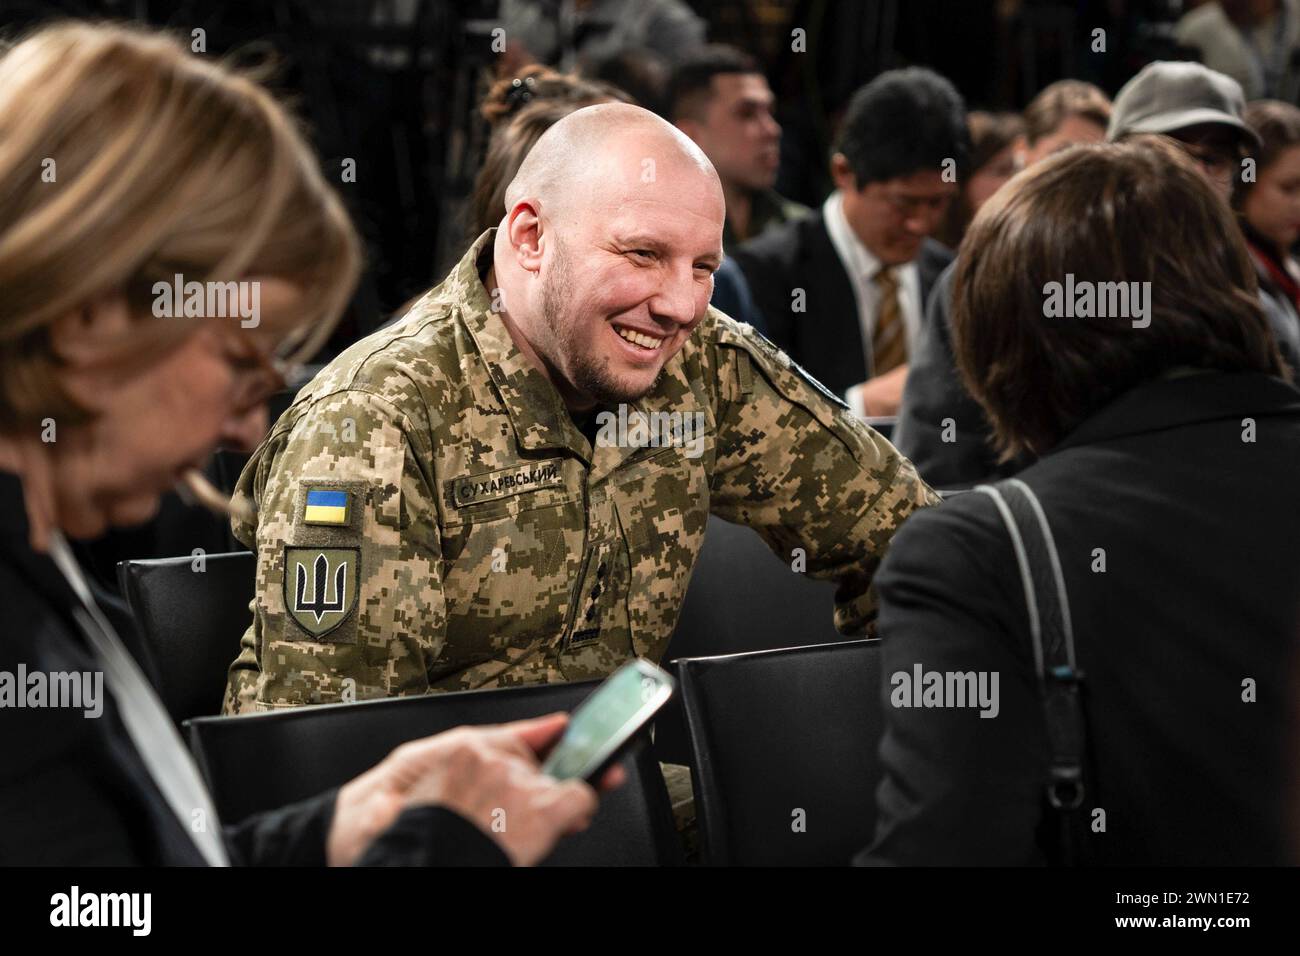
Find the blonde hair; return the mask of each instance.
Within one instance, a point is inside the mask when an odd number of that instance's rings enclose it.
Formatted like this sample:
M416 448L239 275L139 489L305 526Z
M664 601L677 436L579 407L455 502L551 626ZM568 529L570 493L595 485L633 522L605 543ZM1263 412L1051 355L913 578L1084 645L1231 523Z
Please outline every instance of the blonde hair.
M1031 147L1057 130L1068 118L1075 116L1088 120L1105 130L1109 122L1112 108L1111 101L1099 87L1087 82L1069 79L1063 79L1050 84L1039 92L1027 105L1023 112L1026 142Z
M339 199L328 187L306 142L285 110L254 80L194 54L172 36L116 25L69 23L40 29L0 57L0 432L26 428L47 414L74 424L91 416L60 391L49 331L54 320L104 293L121 292L141 316L119 352L145 359L179 343L198 328L199 319L154 319L147 305L155 281L170 282L176 273L204 282L240 280L252 275L287 279L302 287L301 350L315 350L325 341L349 299L360 269L359 241Z

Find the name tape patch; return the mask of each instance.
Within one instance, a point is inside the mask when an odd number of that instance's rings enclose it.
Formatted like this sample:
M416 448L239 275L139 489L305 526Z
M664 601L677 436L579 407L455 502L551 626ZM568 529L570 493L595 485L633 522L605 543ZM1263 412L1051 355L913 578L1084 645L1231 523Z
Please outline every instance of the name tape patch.
M458 507L506 498L519 493L563 485L562 458L538 463L527 463L479 475L458 478L450 482L453 502Z

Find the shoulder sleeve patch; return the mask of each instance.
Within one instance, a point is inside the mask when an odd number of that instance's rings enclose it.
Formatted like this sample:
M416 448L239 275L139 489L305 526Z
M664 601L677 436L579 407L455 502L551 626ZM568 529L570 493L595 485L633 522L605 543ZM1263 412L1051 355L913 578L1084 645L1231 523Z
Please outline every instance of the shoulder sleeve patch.
M287 613L311 640L323 641L349 617L355 608L361 574L360 548L302 548L286 547L284 553L284 602Z
M363 479L343 480L324 478L306 478L299 483L294 495L293 528L293 544L329 546L340 543L353 544L363 533L365 525L365 510L372 505L372 483Z
M850 412L849 406L762 334L751 326L731 321L718 321L717 326L717 338L719 346L745 350L778 390L788 397L793 397L791 386L795 380L812 389L840 410ZM745 375L742 371L742 385Z

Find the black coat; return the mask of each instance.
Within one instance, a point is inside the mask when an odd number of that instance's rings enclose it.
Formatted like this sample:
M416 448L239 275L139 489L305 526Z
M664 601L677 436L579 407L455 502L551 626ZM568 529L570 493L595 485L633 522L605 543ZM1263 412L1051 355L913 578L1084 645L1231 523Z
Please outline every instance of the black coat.
M732 257L742 267L755 303L766 324L768 337L795 361L838 396L867 379L868 373L861 325L851 280L832 244L821 210L773 228L741 246ZM916 261L919 271L922 313L937 278L954 255L939 243L926 239ZM792 312L792 292L803 288L805 312Z
M1300 512L1295 503L1300 477L1300 391L1266 375L1210 373L1152 383L1132 390L1090 418L1055 449L1017 476L1038 494L1059 550L1084 686L1089 761L1082 862L1109 864L1258 864L1291 860L1284 830L1297 803L1286 773L1299 728L1288 708L1298 695L1295 660L1300 638ZM900 530L876 579L881 602L887 728L880 750L884 770L875 843L858 862L910 864L1022 864L1045 859L1036 829L1044 817L1047 741L1030 641L1026 602L1008 533L988 495L967 492L914 516ZM974 710L893 707L890 674L923 670L998 672L1000 713L990 720ZM1255 442L1242 441L1245 418L1254 419ZM1104 810L1105 832L1092 833L1095 809ZM1254 702L1242 700L1253 680Z
M0 707L0 865L204 865L204 860L152 780L124 725L105 683L102 715L88 719L80 709ZM18 477L0 470L0 614L0 670L16 676L22 663L27 671L85 672L99 670L97 659L70 613L79 602L51 559L30 550L21 485ZM224 829L225 846L234 865L325 865L325 838L332 821L336 790L306 801L254 817ZM408 809L360 860L360 864L507 862L492 840L468 822L440 807ZM95 599L147 676L156 685L156 671L145 646L137 638L128 610L119 600L97 589Z

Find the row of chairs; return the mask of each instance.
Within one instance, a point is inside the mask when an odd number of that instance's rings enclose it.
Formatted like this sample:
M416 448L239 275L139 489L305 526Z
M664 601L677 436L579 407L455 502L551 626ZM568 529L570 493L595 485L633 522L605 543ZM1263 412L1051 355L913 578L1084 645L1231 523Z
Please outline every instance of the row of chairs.
M842 865L870 841L874 824L874 793L879 777L876 749L882 727L878 641L867 640L674 661L693 759L692 770L703 862L715 865ZM405 741L460 726L516 720L576 707L597 685L594 681L324 705L238 717L201 717L185 722L190 745L223 819L235 821L345 783ZM590 829L559 844L547 865L674 865L684 862L655 748L642 745L625 760L627 783L604 797Z
M255 555L242 551L196 557L120 561L117 568L119 589L130 606L143 638L159 668L162 700L178 726L188 718L219 713L228 667L239 652L239 640L249 624L255 579ZM702 547L665 660L736 653L842 640L832 624L834 584L809 578L775 557L751 529L710 517ZM660 721L659 746L672 759L686 752L685 732L675 712Z
M596 685L594 681L323 705L235 717L200 717L186 722L190 747L211 791L216 809L223 820L238 821L253 813L297 801L342 784L373 766L403 742L465 725L482 725L534 717L560 710L573 710ZM642 746L623 762L628 776L624 786L606 795L590 829L562 842L547 862L551 865L673 865L683 861L662 776L650 748Z
M656 721L653 746L638 747L625 762L628 782L605 798L589 831L560 843L549 865L675 865L683 860L658 762L687 763L692 768L703 862L719 865L807 865L844 863L871 839L881 721L877 641L844 641L831 626L832 584L806 579L775 558L751 531L713 518L666 659L679 680L679 693ZM574 708L597 686L593 683L536 686L318 706L233 718L217 717L226 671L247 623L253 584L253 554L209 555L201 575L186 558L121 563L118 578L158 666L163 701L185 732L223 820L231 821L335 787L368 768L405 740L468 724L496 723Z

